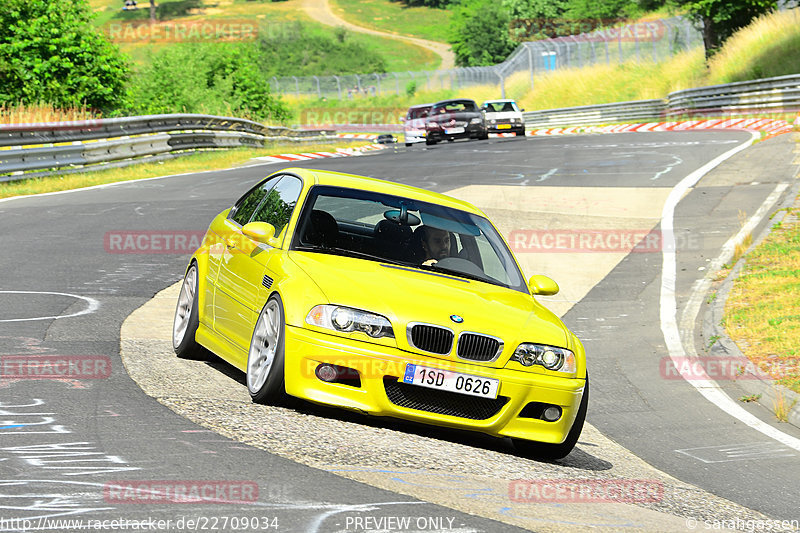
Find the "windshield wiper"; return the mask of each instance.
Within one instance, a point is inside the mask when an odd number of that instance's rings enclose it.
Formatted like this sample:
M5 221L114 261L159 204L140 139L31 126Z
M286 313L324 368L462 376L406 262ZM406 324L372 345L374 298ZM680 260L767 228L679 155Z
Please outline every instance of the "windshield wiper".
M488 283L504 287L508 286L488 276L480 276L472 274L459 270L437 266L436 264L428 265L422 265L417 265L418 268L425 270L430 270L436 272L454 275L455 276Z
M408 266L408 263L403 262L363 252L343 248L334 246L308 245L304 245L294 248L298 251L309 251L327 253L335 255L358 258L393 264L399 265Z

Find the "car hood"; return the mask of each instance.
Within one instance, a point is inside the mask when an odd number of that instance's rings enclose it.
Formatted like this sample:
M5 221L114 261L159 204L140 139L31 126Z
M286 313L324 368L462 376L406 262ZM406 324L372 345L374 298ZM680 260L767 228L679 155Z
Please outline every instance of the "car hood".
M568 347L568 332L561 320L526 293L482 282L391 264L314 252L293 251L290 258L312 278L332 304L342 305L381 314L389 319L394 329L398 348L436 357L436 355L420 351L410 345L406 333L407 324L413 322L438 325L452 329L456 336L462 331L487 334L504 340L504 351L496 362L486 365L502 367L520 342L535 342L563 347ZM464 318L460 324L450 319L452 314Z

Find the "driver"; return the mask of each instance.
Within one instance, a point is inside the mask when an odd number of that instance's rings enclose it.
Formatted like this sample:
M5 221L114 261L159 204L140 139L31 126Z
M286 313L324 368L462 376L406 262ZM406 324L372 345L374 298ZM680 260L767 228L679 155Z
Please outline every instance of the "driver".
M440 260L450 255L450 235L448 231L428 226L421 226L414 233L415 238L419 239L424 255L423 262L427 264Z

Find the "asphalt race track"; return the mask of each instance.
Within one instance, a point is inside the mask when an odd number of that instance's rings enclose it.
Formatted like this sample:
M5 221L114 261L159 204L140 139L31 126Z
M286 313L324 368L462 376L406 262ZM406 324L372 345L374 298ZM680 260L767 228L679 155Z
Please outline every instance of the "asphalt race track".
M566 531L579 527L629 531L678 529L694 520L765 518L799 521L797 481L800 477L800 451L761 433L712 404L685 380L665 377L664 360L670 356L661 327L662 255L657 247L636 253L602 250L550 253L532 245L539 229L570 233L597 228L614 235L643 231L658 235L662 208L672 188L698 168L751 139L746 132L704 131L488 140L390 149L364 156L307 161L302 166L366 175L450 193L481 206L512 244L526 274L547 273L562 285L562 293L548 301L585 343L592 386L587 429L573 454L559 463L543 463L516 456L507 443L481 436L368 418L305 404L294 410L250 406L240 372L218 362L155 361L164 346L144 334L128 343L140 366L126 369L120 355L120 327L130 314L182 278L188 253L114 248L113 236L202 233L212 218L264 176L289 165L269 164L117 184L80 191L0 201L0 453L0 531L23 529L3 519L65 519L173 520L167 530L190 530L185 520L216 520L217 529L260 531ZM772 194L779 204L795 185L790 139L786 135L748 147L710 172L682 198L675 212L677 252L675 293L680 313L691 299L693 287L746 216L752 216ZM479 491L502 493L513 479L646 476L664 480L664 497L647 505L503 506ZM200 504L128 501L108 487L138 481L151 488L166 480L200 480L246 493ZM88 362L87 379L8 379L8 365L62 359ZM756 404L741 406L790 438L800 438L800 429L774 422L769 410ZM159 376L153 383L139 385L128 374ZM485 486L452 488L466 479L485 481ZM148 371L146 354L153 354L153 372Z

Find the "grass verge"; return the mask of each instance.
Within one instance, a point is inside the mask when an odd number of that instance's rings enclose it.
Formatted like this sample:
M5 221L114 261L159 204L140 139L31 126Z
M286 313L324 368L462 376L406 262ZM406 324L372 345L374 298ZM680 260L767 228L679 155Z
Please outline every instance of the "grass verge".
M363 146L365 141L344 142L335 143L293 144L276 144L257 149L244 148L235 150L202 152L167 161L137 164L128 167L72 174L58 175L0 183L0 198L37 194L83 188L97 185L148 178L173 174L225 169L242 164L253 158L284 153L334 151L338 148L350 148ZM286 166L292 166L288 161Z
M725 307L724 323L729 335L737 344L745 355L763 371L769 373L776 382L800 393L800 302L800 208L794 208L788 213L784 222L773 225L772 231L763 242L745 256L746 263L741 274L734 282ZM800 205L799 198L795 205Z
M448 10L419 6L410 7L398 1L386 0L331 0L331 8L337 15L351 23L364 27L385 32L398 34L446 43L450 34L449 27L452 11Z

